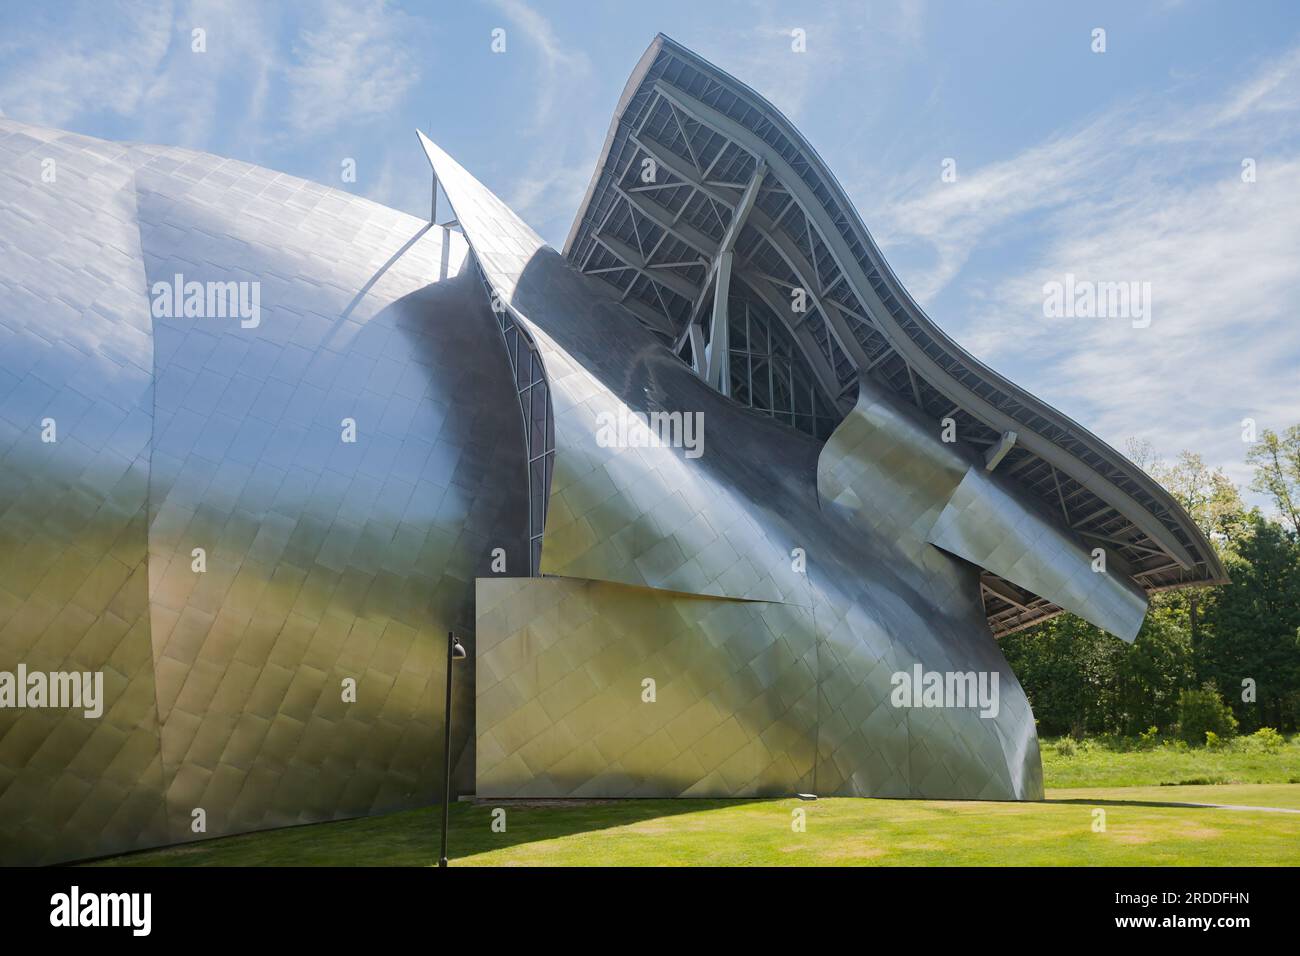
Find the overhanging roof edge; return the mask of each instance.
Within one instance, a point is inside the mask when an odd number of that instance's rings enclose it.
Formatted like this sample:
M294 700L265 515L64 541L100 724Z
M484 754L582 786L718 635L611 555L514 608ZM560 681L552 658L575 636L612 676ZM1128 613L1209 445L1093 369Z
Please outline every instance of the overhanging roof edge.
M622 92L610 121L607 134L587 187L561 251L563 257L568 258L580 228L582 214L588 207L604 170L620 122L628 104L639 88L665 42L672 42L663 34L659 32L639 59Z
M1201 560L1194 562L1175 538L1164 543L1176 561L1188 569L1203 563L1206 577L1201 583L1222 583L1227 577L1221 561L1199 528L1172 495L1143 470L1077 422L1009 380L967 352L924 312L893 272L848 195L827 164L781 111L750 87L662 33L649 45L625 86L582 205L578 209L565 244L565 256L569 254L581 230L584 214L596 191L624 113L661 51L667 49L705 74L721 80L763 112L802 153L836 197L840 210L859 237L892 294L906 307L910 318L961 364L1035 414L1075 438L1162 506L1200 553ZM1112 483L1106 475L1077 457L1065 447L1053 444L1108 486ZM1163 529L1164 521L1138 501L1132 503ZM1116 486L1116 492L1130 501L1132 497ZM1130 510L1108 502L1121 513ZM890 342L897 352L899 343Z

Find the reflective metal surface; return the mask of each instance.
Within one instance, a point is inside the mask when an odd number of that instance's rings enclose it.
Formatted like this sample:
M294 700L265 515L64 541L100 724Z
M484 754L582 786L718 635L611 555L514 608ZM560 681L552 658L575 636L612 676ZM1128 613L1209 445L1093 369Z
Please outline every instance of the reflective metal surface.
M965 355L905 295L831 176L800 136L754 92L661 36L633 73L564 258L427 137L419 137L458 219L452 230L280 173L181 149L113 144L0 120L0 671L101 671L107 696L102 718L55 708L0 708L0 863L52 862L195 838L431 803L440 789L445 632L455 630L467 645L454 702L455 787L488 796L750 796L792 793L1035 800L1044 792L1032 713L994 638L1065 608L1129 640L1138 631L1148 589L1217 579L1217 558L1170 497L1092 436ZM257 288L257 319L157 308L159 290L187 282ZM698 443L608 440L611 421L699 421ZM997 685L991 701L896 696L911 675ZM669 177L635 193L627 170L638 157L654 158ZM1107 540L1107 570L1093 571L1090 545ZM942 441L940 411L957 421L959 441ZM796 314L788 293L809 293L813 310Z
M919 560L928 542L1056 604L1131 642L1145 617L1147 596L1120 568L1109 563L1094 571L1094 557L1084 544L1038 511L1035 501L1019 495L977 461L967 461L959 445L939 441L940 431L906 407L892 401L878 385L863 379L857 404L828 442L819 462L818 487L823 501L845 506L848 519L868 532L887 536Z
M995 470L1016 499L1031 503L1109 555L1145 591L1225 582L1226 571L1204 535L1177 501L1145 472L1072 420L978 361L948 336L915 302L892 271L834 174L794 125L757 91L660 33L638 61L618 102L600 158L563 250L573 267L592 277L595 290L616 298L687 363L699 369L699 355L728 329L716 321L721 300L733 316L732 347L726 350L732 395L821 438L852 406L862 377L935 428L951 419L957 442L975 455L1011 439L998 457ZM1007 634L1058 613L1066 606L988 570L983 588L988 622L996 635ZM760 318L768 336L783 331L790 353L769 361L735 348L735 315L739 298L761 301ZM1132 600L1111 593L1124 632L1131 630Z
M0 670L13 674L21 663L32 671L103 671L104 713L96 720L70 709L0 709L0 864L47 862L161 842L167 835L150 625L148 550L149 455L153 425L154 349L137 225L132 163L120 161L123 147L0 120ZM59 182L42 181L43 160L54 160ZM52 442L41 441L46 419L53 419Z
M702 597L599 581L547 578L478 580L477 794L486 797L635 796L692 797L785 795L812 787L817 709L816 642L810 609L793 605ZM647 680L653 681L653 700L648 699Z
M926 540L991 572L1033 594L1038 595L1131 643L1139 632L1149 603L1146 594L1120 570L1107 562L1107 554L1099 548L1096 557L1060 528L1031 509L981 468L972 465L945 506Z
M0 820L3 862L43 862L271 826L350 816L429 803L439 788L445 632L454 628L473 648L473 577L491 571L492 549L502 547L509 572L528 573L526 460L519 411L500 337L460 234L334 190L234 161L178 149L125 147L2 121L0 276L0 435L4 452L0 602L1 668L104 670L107 702L104 718L40 709L0 710ZM260 281L260 324L245 328L237 318L151 316L150 289L180 273L189 281ZM472 787L473 655L459 674L454 723L460 790ZM41 420L58 419L58 442L40 443ZM38 178L46 155L59 161L55 184ZM205 549L206 571L194 571L194 548ZM355 420L355 442L343 441L345 419ZM356 680L355 703L343 698L346 679ZM206 814L206 832L191 830L198 809Z
M1041 771L1030 709L984 621L977 569L926 544L923 533L866 533L870 516L853 514L853 505L818 501L818 459L839 447L834 434L827 445L721 396L674 356L653 333L604 297L449 156L429 143L430 159L490 283L537 342L550 386L556 431L555 459L541 567L551 578L522 582L480 581L479 634L485 660L479 682L479 795L642 795L763 793L777 781L825 794L1023 799L1042 796ZM997 717L982 718L972 709L903 709L891 704L892 677L920 663L928 670L997 673L1001 692ZM704 453L691 459L681 447L610 447L600 442L600 416L622 412L703 413ZM882 488L859 492L859 499L886 496L909 478L925 478L928 451L903 446L893 454L901 475ZM715 715L730 715L724 743L701 750L673 732L692 725L691 707L711 732ZM809 665L818 703L812 724L783 685ZM667 674L668 706L641 702L641 680ZM690 623L716 605L728 608L727 624L713 631ZM926 504L937 517L963 472L955 466L949 489ZM668 775L655 775L641 753L675 761ZM816 752L811 779L793 754ZM700 603L701 597L750 600L742 612L733 601ZM756 766L756 740L766 748L768 766ZM727 762L743 751L743 773Z

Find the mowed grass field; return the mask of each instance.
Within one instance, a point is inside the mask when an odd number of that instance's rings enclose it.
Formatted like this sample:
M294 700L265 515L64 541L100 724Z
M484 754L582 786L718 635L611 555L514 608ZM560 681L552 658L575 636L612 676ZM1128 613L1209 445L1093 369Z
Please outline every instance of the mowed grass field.
M1269 752L1250 747L1250 740L1239 738L1226 747L1189 747L1168 742L1146 749L1118 749L1104 741L1091 741L1064 747L1061 738L1042 740L1040 746L1047 787L1127 787L1131 786L1272 783L1300 784L1300 735L1295 735L1276 751Z
M1118 752L1096 746L1062 756L1048 740L1043 747L1048 799L1036 803L854 799L556 801L531 805L505 803L505 833L492 831L493 804L458 803L452 807L449 857L456 866L762 866L843 865L908 866L1300 865L1300 811L1300 796L1300 748L1295 739L1276 754L1164 749ZM99 861L99 865L151 866L350 865L428 866L437 861L439 810L435 808L223 838ZM1200 802L1270 809L1223 809L1190 805ZM803 811L803 831L793 829L796 811Z
M1163 745L1143 750L1043 740L1043 766L1049 789L1044 803L991 803L951 800L626 800L506 804L506 832L492 831L494 805L459 803L451 807L450 858L454 866L1178 866L1300 866L1300 814L1276 810L1300 810L1300 738L1270 753L1243 747L1214 749ZM216 839L98 861L109 866L425 866L437 864L439 808L432 808ZM1221 809L1187 804L1224 804L1274 809ZM803 831L793 830L797 812L803 813Z
M491 866L860 865L913 866L1300 865L1300 814L1177 806L1212 799L1236 804L1300 809L1300 785L1233 785L1210 787L1097 788L1052 791L1043 803L890 800L835 798L806 802L795 799L751 800L642 800L531 806L506 804L506 833L493 833L491 805L458 804L453 807L449 854L453 865ZM439 813L432 807L384 816L238 836L115 858L108 865L186 866L259 865L431 865L437 861ZM1105 811L1105 831L1094 831L1095 810ZM803 833L793 830L794 811L805 813Z

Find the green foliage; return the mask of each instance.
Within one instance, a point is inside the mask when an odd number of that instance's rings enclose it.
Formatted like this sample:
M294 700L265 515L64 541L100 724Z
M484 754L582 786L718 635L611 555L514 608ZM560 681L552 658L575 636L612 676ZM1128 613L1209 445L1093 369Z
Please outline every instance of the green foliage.
M1247 460L1256 467L1251 489L1270 495L1283 518L1296 534L1300 536L1300 425L1293 425L1280 435L1266 428L1248 452Z
M1167 465L1158 460L1151 462L1146 468L1183 506L1208 539L1217 536L1234 538L1245 510L1237 488L1222 470L1208 467L1200 455L1189 451L1183 451L1172 465Z
M1171 609L1156 604L1151 610L1134 644L1121 652L1116 663L1116 682L1115 708L1108 721L1114 731L1127 735L1136 735L1148 728L1171 727L1177 719L1179 691L1195 682L1192 647L1188 630Z
M1113 734L1134 736L1153 726L1169 729L1177 721L1178 691L1194 683L1193 654L1188 632L1175 611L1156 605L1132 646L1067 613L1038 626L1002 639L1002 649L1030 699L1040 734L1051 736Z
M1280 753L1286 744L1286 740L1276 729L1269 727L1263 727L1253 734L1241 736L1233 742L1236 749L1246 753L1258 753L1273 754Z
M1300 626L1300 551L1295 536L1254 512L1248 519L1249 532L1237 540L1227 562L1231 583L1214 591L1205 609L1203 636L1196 650L1195 668L1201 680L1213 680L1226 691L1229 703L1243 728L1253 730L1266 724L1284 730L1294 730L1300 720L1300 646L1297 642L1297 630ZM1254 680L1256 700L1242 700L1244 680Z
M1219 540L1226 542L1224 558L1232 581L1227 585L1155 595L1137 640L1129 646L1068 613L1001 640L1003 652L1029 697L1041 735L1138 737L1154 726L1168 735L1181 720L1180 694L1210 681L1220 688L1238 726L1247 734L1266 725L1288 733L1300 728L1300 542L1282 526L1252 511L1232 525L1227 494L1219 491L1218 525L1233 531ZM1205 729L1227 738L1229 734L1213 723L1187 732L1193 745L1203 745Z
M1205 743L1212 746L1222 738L1230 738L1236 734L1238 724L1230 709L1223 700L1213 682L1205 682L1200 689L1183 689L1180 693L1178 705L1180 737L1189 743Z
M1077 751L1077 747L1075 741L1070 737L1062 737L1056 744L1055 750L1058 755L1062 757L1072 757Z
M1004 654L1028 695L1040 732L1045 735L1071 734L1079 738L1088 733L1102 733L1112 729L1118 685L1116 663L1125 650L1124 642L1072 615L1061 615L1033 628L1004 638L1001 644Z

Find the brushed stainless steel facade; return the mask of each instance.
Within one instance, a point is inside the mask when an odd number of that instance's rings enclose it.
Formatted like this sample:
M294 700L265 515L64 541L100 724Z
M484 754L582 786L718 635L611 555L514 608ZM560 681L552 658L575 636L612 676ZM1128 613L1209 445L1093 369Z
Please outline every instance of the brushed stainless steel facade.
M555 430L555 456L539 579L523 582L479 581L478 632L485 667L479 672L479 796L754 795L806 787L824 794L1035 800L1042 794L1041 770L1030 707L984 621L978 569L927 544L920 526L905 534L870 534L818 494L818 460L839 454L834 434L826 444L718 394L646 329L611 303L446 153L425 140L433 166L493 290L537 343L549 384ZM984 718L973 708L899 708L891 700L895 676L920 664L928 671L998 674L999 713ZM601 441L601 423L626 413L703 415L704 453L689 458L685 447L620 447ZM892 462L900 473L925 479L929 450L900 443ZM960 469L950 488L909 490L938 515L960 479ZM653 774L648 754L671 761L672 773ZM657 701L641 701L642 680L656 680ZM816 753L811 769L797 756Z
M1128 579L1130 594L1227 580L1222 563L1191 517L1152 478L1084 428L986 366L943 332L896 277L834 174L795 126L758 92L664 35L658 35L637 63L618 101L599 160L564 247L565 258L723 393L823 439L853 407L863 378L898 405L915 411L932 434L949 425L966 458L997 474L997 485L1062 528L1065 539L1046 546L1105 551L1109 570ZM1031 584L1054 588L1054 598L1021 585L985 566L980 588L988 622L996 636L1014 632L1063 610L1059 596L1077 610L1080 580L1066 586L1072 559L1061 559L1051 575L1032 577ZM1135 602L1106 587L1101 601L1123 637L1134 631ZM758 348L735 340L758 319Z
M810 608L796 605L701 596L585 579L547 578L478 580L477 792L486 797L748 797L785 795L813 787L817 708L817 641Z
M1037 800L1044 788L1032 713L994 638L1066 608L1131 641L1152 590L1223 579L1206 540L1166 492L1093 436L962 352L905 294L821 160L770 103L678 45L657 37L631 78L563 256L422 133L419 138L457 219L442 227L294 177L184 149L116 144L0 120L0 670L100 672L105 713L43 707L0 708L0 863L40 863L430 803L441 790L443 639L454 629L469 649L454 703L455 790L489 796L765 796L801 791L862 796ZM996 682L996 701L898 696L929 675ZM629 420L676 423L678 442L609 440ZM212 313L207 295L226 287L258 296L256 315ZM661 175L642 193L626 176L648 158ZM813 305L801 319L786 300L801 289Z
M439 791L445 633L454 628L473 647L473 578L490 570L496 547L510 569L527 574L526 463L519 410L500 338L461 234L325 187L242 163L179 149L128 147L0 120L0 493L0 669L103 671L107 705L99 720L66 709L0 709L0 862L40 863L272 826L359 815L427 803ZM261 320L156 314L152 289L180 274L187 281L258 281ZM454 703L459 787L472 789L472 656ZM56 160L56 181L42 182L42 160ZM55 442L40 440L45 419L56 422ZM355 421L355 441L343 441L345 419ZM355 701L345 698L343 681L355 680ZM195 549L203 549L206 569L195 572Z
M878 386L864 379L857 403L829 440L819 462L818 485L822 499L846 506L847 518L869 533L910 541L909 552L919 558L928 542L1063 608L1130 642L1134 640L1145 616L1147 597L1119 566L1098 570L1106 552L1096 555L1028 498L983 466L983 461L965 458L956 444L942 441L942 433L908 407L894 401Z

